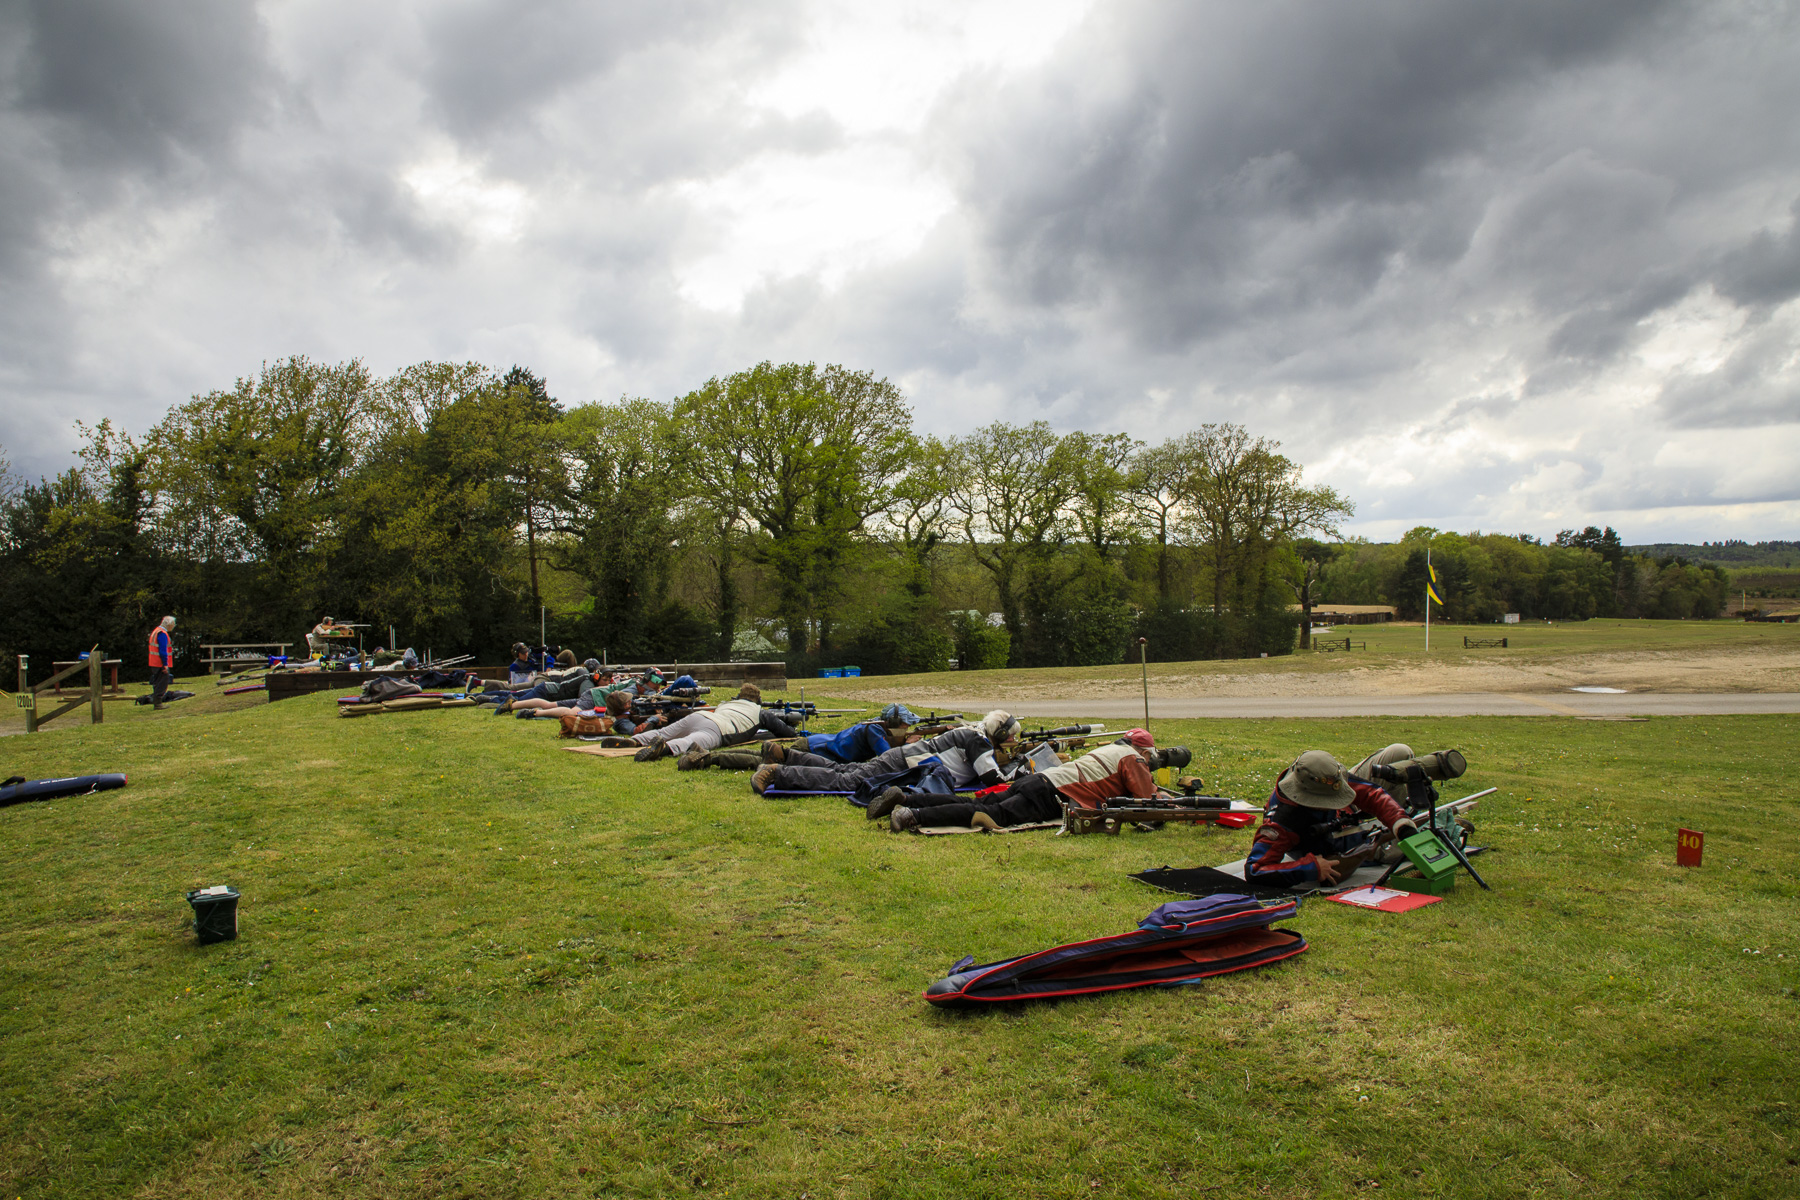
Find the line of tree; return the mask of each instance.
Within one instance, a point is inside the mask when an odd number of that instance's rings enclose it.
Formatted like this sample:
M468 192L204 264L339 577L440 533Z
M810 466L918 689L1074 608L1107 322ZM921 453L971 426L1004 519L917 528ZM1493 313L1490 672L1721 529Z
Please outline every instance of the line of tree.
M1417 620L1424 616L1427 546L1444 605L1432 615L1451 622L1480 623L1499 621L1505 613L1519 613L1523 619L1577 620L1598 617L1704 619L1720 616L1730 592L1730 577L1723 568L1676 557L1629 553L1612 527L1560 531L1549 545L1530 535L1442 533L1430 527L1414 528L1399 543L1377 544L1358 541L1327 549L1320 573L1319 599L1340 604L1393 604L1402 619Z
M1057 433L1046 423L996 423L947 439L918 435L904 397L890 381L838 366L765 363L707 383L681 398L564 406L530 370L426 362L378 379L359 361L327 365L296 356L177 406L139 436L105 423L79 429L84 445L71 469L0 495L0 653L31 653L37 666L97 643L135 665L146 628L163 612L177 612L183 665L192 668L203 642L296 641L324 613L369 624L380 642L392 624L404 644L493 658L536 631L542 605L553 640L622 661L721 658L770 641L796 671L844 661L877 671L1119 662L1142 633L1160 660L1287 653L1294 645L1296 588L1319 569L1303 557L1312 535L1332 536L1353 506L1330 488L1308 486L1277 444L1232 425L1210 425L1153 446L1123 434Z

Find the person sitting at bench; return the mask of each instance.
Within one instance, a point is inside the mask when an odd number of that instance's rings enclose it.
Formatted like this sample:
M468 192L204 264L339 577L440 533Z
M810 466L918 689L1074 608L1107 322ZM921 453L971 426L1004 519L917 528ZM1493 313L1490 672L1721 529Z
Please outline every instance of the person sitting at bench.
M661 728L642 731L628 737L609 737L602 740L604 746L639 746L635 761L646 762L676 754L685 755L697 749L703 753L718 748L726 737L744 734L754 730L761 715L761 691L754 685L745 683L732 700L720 704L710 711L695 711Z
M1159 793L1151 772L1162 766L1184 766L1192 759L1185 747L1173 747L1166 751L1147 750L1123 741L1126 752L1110 756L1118 764L1110 773L1094 778L1053 777L1051 771L1030 773L1014 780L1004 792L971 801L916 807L900 806L901 789L891 787L873 802L865 814L872 820L888 815L890 831L899 832L922 827L953 826L990 830L1062 819L1064 801L1085 808L1097 808L1102 801L1122 796L1148 800Z
M1417 825L1386 790L1345 770L1330 753L1317 749L1300 755L1276 780L1244 867L1245 881L1289 887L1309 883L1332 884L1346 878L1377 849L1377 838L1359 828L1365 816L1374 816L1398 840L1417 832ZM1404 747L1392 746L1357 765L1373 769L1375 760Z
M307 642L311 653L322 658L331 651L333 640L347 636L348 631L338 629L332 616L324 616L318 624L313 627L307 636Z
M892 747L865 762L841 765L825 757L791 749L785 751L781 763L769 763L755 772L750 787L759 794L771 788L784 791L823 792L855 791L857 784L866 779L904 772L925 759L936 756L943 763L957 789L991 785L1001 780L1001 765L994 752L1017 741L1019 722L1002 709L988 713L978 724L961 726L935 737Z

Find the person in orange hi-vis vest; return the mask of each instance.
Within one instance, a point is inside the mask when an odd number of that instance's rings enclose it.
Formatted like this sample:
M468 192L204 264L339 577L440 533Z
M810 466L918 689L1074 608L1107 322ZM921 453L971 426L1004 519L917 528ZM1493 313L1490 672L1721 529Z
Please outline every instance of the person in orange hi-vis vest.
M163 617L158 625L150 631L148 642L148 663L152 672L151 679L154 709L160 711L163 705L163 698L172 681L173 656L171 634L176 622L173 615Z

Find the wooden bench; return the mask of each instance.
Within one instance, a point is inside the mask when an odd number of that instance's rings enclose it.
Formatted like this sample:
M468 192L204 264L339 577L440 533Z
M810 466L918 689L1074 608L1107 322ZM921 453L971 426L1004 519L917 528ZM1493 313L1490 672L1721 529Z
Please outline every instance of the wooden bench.
M242 643L238 644L203 644L202 649L208 653L202 661L207 666L209 674L215 674L225 669L244 664L264 664L270 656L285 657L292 643Z

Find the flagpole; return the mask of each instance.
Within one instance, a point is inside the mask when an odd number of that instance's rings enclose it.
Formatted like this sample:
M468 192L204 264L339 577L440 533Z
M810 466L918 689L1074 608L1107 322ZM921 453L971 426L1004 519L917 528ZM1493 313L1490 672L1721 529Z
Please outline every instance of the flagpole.
M1425 614L1425 652L1429 654L1430 642L1431 586L1431 549L1428 543L1427 552L1427 579L1425 583L1425 596L1424 600Z

